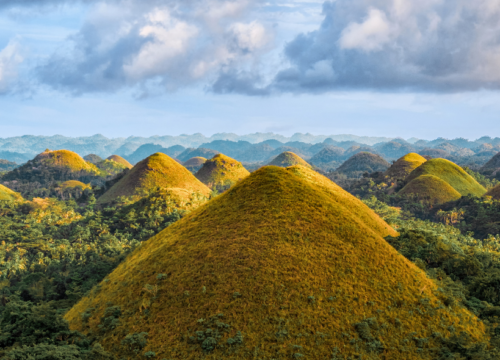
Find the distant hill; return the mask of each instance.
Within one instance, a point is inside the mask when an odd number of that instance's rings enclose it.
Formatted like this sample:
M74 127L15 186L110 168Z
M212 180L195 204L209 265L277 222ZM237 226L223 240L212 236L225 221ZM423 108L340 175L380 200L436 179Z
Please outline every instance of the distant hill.
M409 182L423 175L434 175L447 183L463 196L472 195L480 197L486 193L486 189L460 167L452 162L445 159L431 159L424 163L413 171L408 177L408 182Z
M29 154L21 153L6 151L0 151L0 159L6 160L17 164L23 164L32 159L34 157L33 156Z
M93 178L105 176L105 174L93 164L85 161L82 157L72 151L64 150L57 150L53 151L47 150L25 164L6 174L2 178L4 185L6 181L35 182L42 184L48 184L56 181L77 180L82 180L89 181Z
M134 166L131 164L126 160L122 157L117 155L111 155L105 160L113 161L123 166L128 169L130 169Z
M138 148L131 154L125 157L131 164L135 164L153 154L160 152L165 154L173 158L175 158L186 149L182 146L177 145L169 148L165 148L160 145L152 144L144 144Z
M178 188L208 196L211 190L194 177L194 175L172 158L162 153L157 153L148 157L137 164L122 178L116 183L97 200L98 204L110 203L117 200L118 197L125 197L137 200L145 196L159 188Z
M448 152L442 149L438 149L426 148L418 152L421 156L428 156L432 158L446 158L450 157L451 154Z
M4 186L0 184L0 201L15 201L22 200L22 199L21 195Z
M218 151L210 149L200 148L196 149L188 148L176 157L181 161L186 161L191 158L196 157L203 157L208 159L220 153Z
M435 283L420 269L390 246L378 232L367 224L360 216L376 216L367 207L361 215L349 207L349 193L333 192L286 169L268 166L256 171L225 193L196 209L143 244L65 315L71 329L91 334L107 350L120 359L137 358L137 353L154 354L157 359L340 359L376 359L379 354L388 359L432 359L432 349L442 347L439 334L447 338L456 333L473 341L486 340L484 325L470 312L458 306L448 306Z
M193 157L182 164L187 168L187 169L194 173L196 173L203 165L207 160L206 158L202 157Z
M225 190L237 182L245 178L250 174L241 163L223 154L217 154L211 159L206 161L201 168L194 176L210 188L213 189Z
M331 167L336 168L340 165L340 161L343 159L344 149L342 148L330 145L326 145L323 149L313 156L309 161L312 165L321 166L330 165Z
M6 160L0 159L0 172L5 171L10 171L18 167L18 164L15 164L17 163Z
M423 200L435 205L442 204L452 201L458 200L462 195L451 186L450 184L438 177L433 175L422 175L417 177L411 181L398 192L398 195L413 195L419 200Z
M267 143L262 143L253 145L242 152L238 156L238 161L249 162L262 162L267 160L271 157L274 152L276 148L270 145L266 142ZM279 148L282 144L276 141L275 142L280 144Z
M500 170L500 152L498 152L483 166L479 169L482 174L489 175L496 175Z
M282 153L272 160L268 165L283 167L287 167L297 165L302 165L307 167L311 167L311 165L309 164L299 156L296 154L292 152L287 151Z
M414 153L410 153L405 155L400 158L393 164L387 170L384 175L388 176L391 178L400 179L404 179L415 169L428 160L418 154Z
M94 164L96 164L104 160L99 156L95 154L89 154L83 157L84 160Z
M360 152L352 156L339 167L336 171L339 173L345 174L349 176L359 176L364 173L371 173L376 172L385 171L389 168L390 164L380 156L378 155L366 152Z
M415 151L415 147L410 144L406 142L396 141L392 141L380 144L374 146L374 149L386 159L397 159L407 154Z

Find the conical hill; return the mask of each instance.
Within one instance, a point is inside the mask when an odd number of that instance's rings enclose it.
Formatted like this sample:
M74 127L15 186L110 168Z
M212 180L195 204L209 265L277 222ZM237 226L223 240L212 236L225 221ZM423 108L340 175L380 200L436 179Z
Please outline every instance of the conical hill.
M410 182L399 191L398 195L414 195L419 200L427 201L433 204L441 204L452 201L458 200L462 195L449 184L445 181L433 175L421 175Z
M8 188L3 185L0 184L0 201L13 201L22 200L22 196L16 192L15 192Z
M273 159L268 165L283 167L287 167L296 165L300 165L308 167L312 166L309 164L299 156L296 154L292 152L288 151L282 153Z
M131 169L133 166L126 160L122 157L117 155L112 155L108 157L107 160L113 161L124 166L126 168Z
M385 171L389 168L390 164L384 159L379 155L367 152L360 152L352 156L341 165L336 171L350 176L357 176L363 173L370 173L382 171Z
M480 197L486 193L486 189L482 186L459 166L450 161L445 159L438 158L429 160L414 170L408 177L408 183L420 176L425 175L433 175L448 183L452 187L463 196L472 195Z
M250 174L248 170L245 169L241 163L223 154L217 154L211 159L206 161L198 172L195 174L196 178L209 187L213 189L224 187L229 187L238 181L246 177Z
M191 158L182 164L186 167L186 168L192 172L197 172L203 165L207 160L206 158L202 157L194 157L192 158Z
M98 199L98 203L109 203L117 200L118 197L131 197L137 199L145 196L158 188L178 188L208 196L211 191L207 187L198 180L184 167L176 161L163 153L156 153L141 161L137 164L121 179L116 183Z
M491 196L493 199L500 200L500 185L498 185L488 191L486 194L486 196Z
M203 205L143 244L65 315L72 329L92 334L106 349L115 353L118 358L138 359L136 352L153 354L159 359L320 359L343 358L428 359L435 358L433 349L440 346L438 333L445 337L464 332L474 340L485 340L484 325L462 307L442 306L442 294L423 271L404 258L354 212L335 199L335 194L287 169L267 165L256 171L220 196Z
M79 188L82 190L84 190L88 188L90 189L91 187L90 185L76 180L69 180L60 184L59 187L62 189L66 189Z
M37 181L43 184L54 181L59 181L87 179L105 174L93 164L84 160L81 156L74 152L67 150L46 150L25 164L6 174L3 178L4 181L17 180L34 182Z
M384 175L388 176L391 178L403 179L407 177L410 173L425 162L428 160L418 154L414 153L410 153L400 158L393 164L387 170Z

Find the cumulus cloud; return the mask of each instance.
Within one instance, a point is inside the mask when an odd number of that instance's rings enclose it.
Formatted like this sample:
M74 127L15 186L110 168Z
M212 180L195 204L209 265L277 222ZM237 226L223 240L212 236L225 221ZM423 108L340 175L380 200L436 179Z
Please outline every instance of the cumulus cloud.
M249 21L246 16L256 2L247 0L190 0L186 1L148 0L123 0L99 3L94 6L81 30L69 39L68 47L63 48L38 67L37 72L41 81L52 87L77 94L87 92L116 91L125 88L138 88L143 96L159 91L172 91L178 88L202 82L207 83L221 71L226 71L250 61L271 42L272 36L270 30L256 20Z
M286 61L283 67L266 87L267 92L319 92L354 89L372 89L384 91L401 91L457 92L500 88L500 0L422 0L418 1L404 0L337 0L323 2L323 22L315 31L300 34L287 44L284 51ZM224 82L230 86L231 80L226 78ZM242 80L235 79L236 83Z
M21 54L20 48L18 43L12 40L5 48L0 51L0 94L5 94L13 91L16 85L18 76L18 69L19 65L23 62L23 57Z

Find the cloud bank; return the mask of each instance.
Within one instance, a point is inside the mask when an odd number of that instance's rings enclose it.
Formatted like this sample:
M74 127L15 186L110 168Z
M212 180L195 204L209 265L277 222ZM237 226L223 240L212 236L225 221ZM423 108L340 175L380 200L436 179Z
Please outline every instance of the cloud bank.
M11 92L15 89L18 78L18 69L20 65L24 60L21 54L20 47L18 43L12 40L4 49L0 50L0 94L6 94Z
M34 73L40 84L68 93L112 92L133 89L141 96L174 91L183 87L202 86L216 93L238 93L250 95L266 95L276 93L318 93L341 90L458 92L500 88L500 0L338 0L323 2L323 20L315 31L289 35L287 44L276 44L275 33L281 24L266 22L266 12L270 8L291 7L300 12L300 1L290 0L284 2L252 0L79 0L80 4L88 4L88 14L81 28L53 54L37 64ZM12 53L10 45L1 52L0 65L0 92L14 81L10 77L21 60ZM72 4L67 0L6 0L0 3L4 8L37 5ZM270 56L282 60L278 65L266 63Z

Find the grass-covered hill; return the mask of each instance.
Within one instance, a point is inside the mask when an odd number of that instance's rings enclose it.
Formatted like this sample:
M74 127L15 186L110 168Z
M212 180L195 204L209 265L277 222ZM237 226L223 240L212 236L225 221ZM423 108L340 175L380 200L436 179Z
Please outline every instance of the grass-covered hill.
M162 359L376 359L434 359L445 338L462 333L474 342L486 339L484 325L472 314L463 309L446 304L442 294L424 272L397 252L354 211L337 199L333 192L286 169L269 166L256 171L225 193L197 209L143 244L65 315L72 329L91 334L107 349L122 359L135 359L141 356Z
M200 181L212 189L224 190L246 177L250 174L241 163L223 154L217 154L211 159L206 161L201 168L195 175Z
M390 167L390 164L380 156L372 153L366 152L360 152L352 156L339 167L336 171L339 173L345 174L349 176L359 175L359 174L376 172L385 171Z
M344 151L342 148L330 145L326 145L326 146L312 157L309 162L314 165L320 167L330 166L334 168L338 167L339 163L342 159Z
M428 175L422 175L412 180L397 193L400 195L413 195L416 199L428 202L432 204L443 204L452 201L458 200L462 195L447 182L436 176L427 174Z
M20 200L22 199L21 195L4 186L0 184L0 201L13 201Z
M120 173L126 169L130 169L133 167L128 161L121 157L117 155L111 155L110 157L97 163L96 166L100 169L105 173L112 176Z
M500 152L495 155L484 165L480 168L480 172L483 174L488 175L496 175L499 171L500 173Z
M403 179L407 177L410 173L425 162L428 160L418 154L414 153L409 153L400 158L388 168L384 175L391 177L389 178Z
M312 166L309 164L299 156L296 154L292 152L287 151L280 154L271 161L268 165L275 166L283 167L287 167L296 165L300 165L308 167Z
M104 160L99 156L95 154L89 154L85 156L84 155L83 159L88 162L95 164L99 163L100 162Z
M490 189L486 194L487 196L491 196L492 198L496 200L500 200L500 185L498 185Z
M67 189L80 188L81 190L90 189L91 187L90 185L82 183L82 182L74 180L69 180L64 182L59 185L60 188L65 190Z
M114 202L120 197L132 198L137 200L147 195L158 188L178 188L208 196L211 191L205 185L195 178L191 172L169 156L162 153L156 153L141 161L137 164L124 176L98 199L98 203L102 204Z
M472 195L480 197L486 193L486 189L482 186L471 176L459 166L445 159L438 158L429 160L417 168L408 176L407 180L409 182L423 175L432 175L437 177L446 182L463 196Z
M182 164L186 167L186 168L192 172L197 172L203 165L207 160L206 158L202 157L193 157Z
M2 178L3 182L17 181L17 183L22 182L35 182L41 184L53 183L55 181L59 181L89 179L96 177L103 177L105 174L93 164L84 160L82 157L74 152L66 150L57 150L53 151L47 150L25 164L6 174Z

